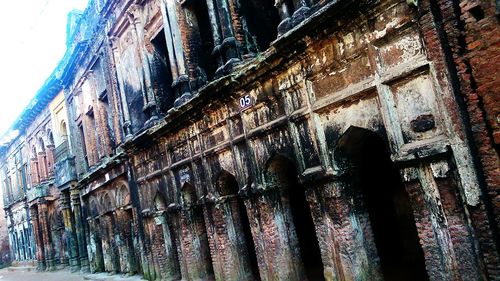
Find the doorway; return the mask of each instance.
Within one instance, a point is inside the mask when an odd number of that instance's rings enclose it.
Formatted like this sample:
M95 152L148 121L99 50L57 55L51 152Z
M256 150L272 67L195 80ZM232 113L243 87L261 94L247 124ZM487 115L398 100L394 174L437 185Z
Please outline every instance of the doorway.
M304 266L306 276L309 281L320 281L324 280L324 272L318 240L316 235L315 228L309 204L306 199L305 188L299 184L295 166L289 159L280 155L276 155L269 163L267 168L269 181L275 184L283 187L287 190L290 209L293 220L300 250L301 259Z
M340 154L350 169L352 187L350 196L353 200L355 209L361 216L368 215L374 240L380 260L382 273L386 281L395 281L404 280L413 281L428 280L423 252L420 245L412 209L408 195L400 178L399 172L391 160L387 145L378 135L366 129L351 127L340 139L337 147Z

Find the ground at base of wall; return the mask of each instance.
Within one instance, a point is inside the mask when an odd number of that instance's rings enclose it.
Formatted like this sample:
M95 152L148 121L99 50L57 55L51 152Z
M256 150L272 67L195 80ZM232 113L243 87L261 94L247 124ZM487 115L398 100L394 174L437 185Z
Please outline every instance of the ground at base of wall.
M0 281L82 281L86 280L93 281L140 281L144 280L139 276L123 277L119 275L111 275L107 273L92 274L72 273L68 270L61 270L49 272L37 272L34 268L26 267L8 267L0 270Z

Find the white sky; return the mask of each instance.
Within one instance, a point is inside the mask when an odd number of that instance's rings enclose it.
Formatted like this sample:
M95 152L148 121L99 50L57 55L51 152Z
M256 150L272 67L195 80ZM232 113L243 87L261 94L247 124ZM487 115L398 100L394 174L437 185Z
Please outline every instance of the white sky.
M13 1L3 0L0 15L0 103L0 138L16 119L52 72L64 54L65 49L67 13L73 9L84 10L88 0L17 0Z

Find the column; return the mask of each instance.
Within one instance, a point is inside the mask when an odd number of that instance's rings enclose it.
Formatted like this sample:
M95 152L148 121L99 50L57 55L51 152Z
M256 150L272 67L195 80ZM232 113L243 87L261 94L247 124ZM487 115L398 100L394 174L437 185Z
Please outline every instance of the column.
M47 145L46 160L47 164L47 176L50 178L54 176L54 152L55 146L51 144L49 145Z
M55 270L54 251L53 246L51 240L49 229L48 214L47 205L44 199L38 199L37 206L38 204L39 223L42 234L43 241L40 247L44 250L44 254L46 263L46 269L50 271Z
M175 280L180 279L180 271L176 245L174 237L172 237L170 226L168 225L166 212L162 212L159 217L163 231L164 247L166 257L165 261L167 270L168 270L166 278Z
M148 115L149 119L146 124L157 121L158 119L158 111L156 106L156 102L152 85L151 77L151 71L149 57L146 50L144 38L145 38L144 30L144 26L142 20L141 14L142 10L142 6L137 4L133 4L130 8L128 14L131 25L133 25L138 42L138 46L140 50L142 63L142 70L143 80L141 85L143 94L144 102L144 106L143 111Z
M75 221L75 229L77 240L81 271L84 272L89 272L89 265L86 248L84 227L82 219L81 206L80 198L79 194L79 190L76 185L72 184L70 188L70 194L71 204L73 208Z
M172 85L175 95L175 99L174 106L179 106L191 98L190 90L190 80L196 80L195 74L198 67L198 62L196 58L196 51L189 42L200 41L201 39L195 37L192 26L188 27L186 20L186 14L182 13L182 8L174 1L163 0L160 1L167 47L170 65L173 81ZM184 48L191 47L189 54L184 53ZM196 18L192 14L191 19ZM185 13L190 13L186 9ZM183 33L181 36L181 28Z
M231 15L231 10L227 0L207 0L207 5L210 19L212 23L212 30L215 46L213 52L217 57L219 63L219 67L216 72L216 77L229 72L235 64L241 60L241 55L238 46L242 43L237 41L235 36L236 32L231 18L239 18L239 14ZM235 8L232 12L236 12Z
M47 166L46 155L45 151L43 151L38 153L38 165L39 175L40 181L45 181L47 178Z
M110 37L109 39L114 59L115 69L116 67L117 76L119 87L119 93L121 102L121 106L123 119L123 127L124 131L125 139L131 139L133 136L131 128L131 123L129 110L127 102L127 98L125 94L124 89L125 89L123 79L123 75L121 71L120 60L120 54L118 38L116 37Z
M64 226L66 235L66 244L68 249L69 255L69 263L72 273L80 269L80 265L78 257L78 245L74 225L74 220L73 215L71 211L71 204L70 195L68 190L61 191L61 201L62 213L64 222Z
M31 218L32 218L33 232L35 238L36 248L37 269L40 270L45 270L45 259L43 249L43 241L40 227L38 210L37 205L35 205L30 208Z

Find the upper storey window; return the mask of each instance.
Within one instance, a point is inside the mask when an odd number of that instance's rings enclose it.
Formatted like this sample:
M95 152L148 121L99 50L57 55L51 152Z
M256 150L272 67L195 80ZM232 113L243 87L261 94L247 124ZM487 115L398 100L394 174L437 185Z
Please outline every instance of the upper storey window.
M152 84L160 111L165 114L173 105L175 97L172 88L173 80L169 56L164 29L162 29L151 41L153 48L153 57L151 66L152 72Z
M274 1L262 0L245 0L240 2L241 4L241 13L244 18L246 26L245 32L249 35L246 36L252 41L251 43L258 48L258 51L263 51L267 49L272 41L277 38L278 30L278 26L281 20L279 13L274 5Z

